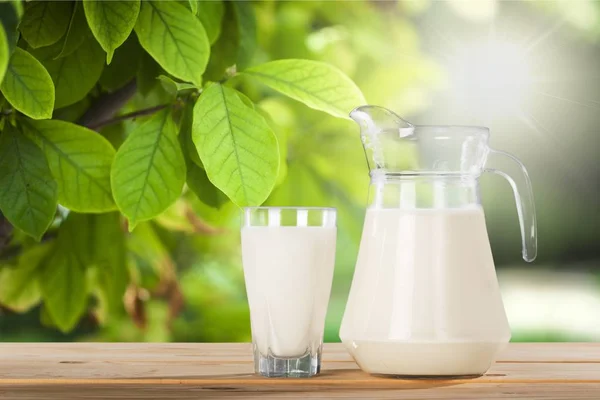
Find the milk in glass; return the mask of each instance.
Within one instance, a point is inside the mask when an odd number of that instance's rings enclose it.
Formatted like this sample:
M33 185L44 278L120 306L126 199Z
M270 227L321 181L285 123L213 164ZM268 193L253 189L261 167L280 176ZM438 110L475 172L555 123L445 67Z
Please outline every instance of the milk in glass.
M327 308L332 282L335 253L336 227L298 226L245 226L241 231L243 261L247 293L250 307L253 342L264 357L270 354L276 357L300 357L308 353L315 353L321 345Z

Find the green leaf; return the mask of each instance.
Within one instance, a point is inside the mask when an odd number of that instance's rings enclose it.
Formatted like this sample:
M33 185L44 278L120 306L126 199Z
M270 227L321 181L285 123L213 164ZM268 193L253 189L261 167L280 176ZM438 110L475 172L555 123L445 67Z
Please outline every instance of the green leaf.
M23 2L20 0L9 0L9 3L13 5L19 18L21 18L23 15L24 11Z
M121 226L120 214L116 212L90 216L92 220L93 231L92 235L93 239L93 249L94 253L93 260L98 269L98 283L108 303L109 310L118 311L123 308L123 296L129 281L129 273L126 261L126 249L124 233Z
M249 97L242 93L238 91L237 90L237 94L244 103L247 106L254 109L255 108L255 104L254 103Z
M188 0L190 10L191 10L193 14L197 14L198 8L198 2L195 0Z
M94 231L96 220L95 215L78 213L70 211L60 226L57 243L57 246L67 243L80 264L85 268L91 266L95 263L96 249Z
M90 107L92 102L91 96L87 96L78 102L68 106L58 109L54 110L53 115L53 119L57 120L61 120L71 122L75 122L82 118L83 116Z
M138 90L143 96L147 96L159 82L157 78L160 74L164 72L160 65L146 52L142 52L140 62L139 68L136 79Z
M291 98L301 102L312 108L323 111L340 118L347 118L351 110L358 106L366 103L360 89L340 70L330 65L321 62L305 60L288 59L273 61L247 69L244 74L253 77L272 88Z
M199 157L192 139L193 115L194 114L193 109L194 105L191 103L187 103L183 111L180 122L179 133L179 140L185 159L191 161L198 166L203 167L202 162Z
M55 107L60 108L74 103L84 98L95 85L101 75L104 64L104 53L100 47L94 39L88 37L78 49L69 55L55 60L41 60L43 65L45 66L53 80L56 92L56 100Z
M56 325L49 314L48 309L46 306L42 305L41 309L40 310L40 322L42 326L49 328L56 328Z
M138 71L143 51L140 46L135 35L131 35L125 42L125 43L116 50L111 64L105 67L99 80L102 87L110 91L113 91L123 86L134 78Z
M257 45L256 38L256 19L252 3L245 1L236 1L232 3L238 27L239 37L239 47L237 57L237 66L238 70L243 70L249 65L252 60Z
M8 64L10 56L9 55L9 49L6 34L3 27L0 24L0 85L4 78L5 74Z
M68 29L59 54L55 58L65 57L71 54L81 46L90 33L84 13L83 9L80 2L75 2Z
M20 0L9 0L9 3L13 5L19 18L21 18L23 15L24 11L23 2Z
M217 40L211 47L210 59L204 75L205 80L218 81L223 78L228 68L234 65L237 59L240 39L237 24L230 23L236 19L232 4L227 1L225 8L224 14L221 25L221 32Z
M115 205L112 196L110 184L110 170L114 157L115 151L108 141L97 133L81 126L62 121L50 120L43 121L24 121L23 125L28 135L41 147L45 154L52 173L58 184L60 204L74 211L94 213L115 210Z
M180 196L185 179L185 163L177 137L176 127L170 115L171 110L167 109L156 114L149 120L133 131L119 149L114 162L111 174L111 181L115 200L120 210L129 220L129 226L131 231L138 222L150 219L159 214L172 204Z
M210 47L206 33L201 23L181 4L174 2L152 1L144 1L142 5L135 28L140 44L168 73L182 80L191 82L199 86L202 84L202 75L206 68L210 53Z
M126 131L124 122L108 125L104 127L99 132L110 142L113 147L117 149L121 146L124 141L126 137Z
M218 208L227 202L228 200L227 196L212 184L208 178L206 171L202 168L190 161L187 162L187 177L186 182L190 190L205 204L214 208Z
M69 25L73 3L64 1L34 1L26 4L24 16L19 26L22 35L29 45L34 48L46 46L56 43L65 33Z
M25 312L41 301L41 292L38 277L42 260L48 252L50 246L47 243L42 245L34 246L23 252L20 256L16 266L6 266L0 269L0 302L3 306L7 307L16 312Z
M278 176L276 182L276 186L281 184L284 182L287 175L288 141L289 130L294 128L279 125L273 118L271 112L280 113L284 115L291 112L285 106L278 102L268 100L261 102L261 103L257 110L265 119L271 127L277 127L274 130L278 142L280 158L280 166Z
M299 161L297 162L291 162L288 168L288 177L281 185L277 187L267 201L267 205L280 206L321 206L324 204L329 204L329 200L313 174Z
M62 332L68 332L74 328L87 307L87 301L86 262L88 246L81 247L83 238L89 239L89 225L85 216L74 213L70 213L66 220L61 224L57 241L48 258L44 264L40 283L45 306L52 320Z
M135 258L139 273L137 277L139 286L149 289L156 288L159 279L159 275L163 275L165 266L172 265L172 261L168 250L157 233L151 222L141 222L135 231L131 232L128 238L128 249Z
M64 44L64 41L60 41L51 45L35 49L31 46L27 46L26 50L41 62L52 59L58 58Z
M259 113L245 105L233 89L218 84L214 84L206 88L196 104L194 110L193 141L211 182L228 196L237 206L250 206L259 205L267 198L274 186L279 166L278 144L275 136L264 119Z
M10 56L16 47L19 36L18 30L17 28L19 24L22 13L22 7L20 2L14 2L0 1L0 28L3 28L8 49L8 55Z
M124 43L131 33L136 23L140 9L140 0L128 1L116 0L112 1L96 0L84 0L83 4L87 21L92 32L100 44L107 54L107 64L110 64L115 50Z
M212 1L190 0L190 4L195 3L197 8L197 12L194 12L204 27L211 45L215 43L221 32L221 25L225 9L222 1L218 0Z
M16 48L9 62L5 77L0 86L2 93L8 102L15 108L31 118L38 119L51 118L55 102L53 82L45 68L30 54L26 51L20 48Z
M227 196L224 194L211 183L203 167L202 162L199 157L192 139L193 113L193 104L187 104L183 112L179 136L179 141L185 158L187 174L186 175L186 183L190 190L205 204L217 209L223 204L228 201Z
M57 188L43 153L33 142L8 124L0 136L0 209L5 217L14 225L39 241L54 218L58 199Z
M170 78L161 74L158 78L161 82L167 91L172 94L175 95L180 92L188 90L196 90L198 89L195 85L187 83L183 83L177 82Z

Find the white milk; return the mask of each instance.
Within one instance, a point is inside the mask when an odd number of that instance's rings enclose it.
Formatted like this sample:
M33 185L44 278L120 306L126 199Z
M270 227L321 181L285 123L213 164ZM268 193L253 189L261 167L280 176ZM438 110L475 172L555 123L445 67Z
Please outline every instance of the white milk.
M298 357L303 355L309 350L316 350L322 341L326 312L332 284L336 241L336 228L312 227L244 227L241 232L244 271L250 308L253 340L262 354L266 356L270 352L277 357Z
M479 205L461 209L368 209L353 284L340 331L341 339L363 369L372 373L404 375L461 375L482 374L488 369L496 353L511 337L498 286L483 211Z

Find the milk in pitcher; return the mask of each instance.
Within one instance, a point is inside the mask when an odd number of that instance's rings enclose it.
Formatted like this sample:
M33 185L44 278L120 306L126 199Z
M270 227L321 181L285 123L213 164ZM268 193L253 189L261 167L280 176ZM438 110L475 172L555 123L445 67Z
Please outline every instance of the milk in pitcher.
M480 206L474 205L466 208L450 209L371 209L367 211L352 290L340 335L344 343L362 368L371 373L403 375L472 375L487 370L494 355L511 337L501 301L485 224L484 213Z

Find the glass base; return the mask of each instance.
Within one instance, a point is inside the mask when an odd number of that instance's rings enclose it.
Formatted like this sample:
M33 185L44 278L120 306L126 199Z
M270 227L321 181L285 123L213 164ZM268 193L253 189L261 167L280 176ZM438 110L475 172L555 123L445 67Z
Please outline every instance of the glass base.
M255 347L255 372L266 377L280 377L307 378L315 375L320 372L321 362L321 349L319 348L315 355L308 352L304 355L296 358L284 357L278 357L270 353L266 355L261 354Z

